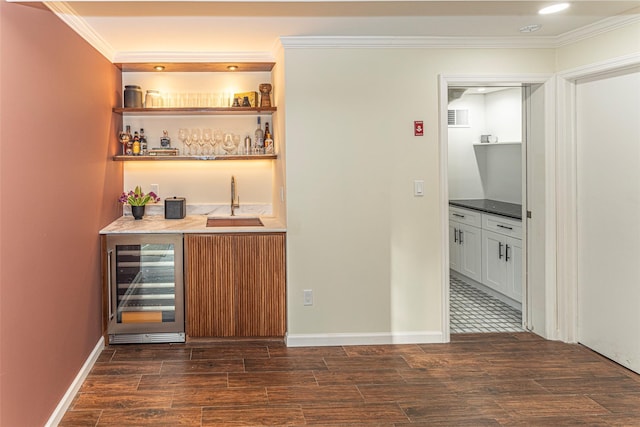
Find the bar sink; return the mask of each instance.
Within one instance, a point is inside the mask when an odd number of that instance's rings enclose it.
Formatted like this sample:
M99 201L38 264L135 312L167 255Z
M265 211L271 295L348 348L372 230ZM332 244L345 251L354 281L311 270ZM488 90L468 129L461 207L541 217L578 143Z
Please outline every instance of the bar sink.
M258 226L262 226L264 225L260 219L256 217L216 217L214 218L207 218L207 227L237 227Z

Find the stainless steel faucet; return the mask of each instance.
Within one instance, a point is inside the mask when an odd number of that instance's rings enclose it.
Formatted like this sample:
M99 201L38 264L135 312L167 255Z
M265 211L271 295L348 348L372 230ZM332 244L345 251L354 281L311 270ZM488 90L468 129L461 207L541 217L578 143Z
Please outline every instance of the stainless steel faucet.
M231 205L230 203L231 209L231 216L235 216L235 208L239 208L240 206L239 201L239 197L236 193L236 187L235 178L233 175L231 178Z

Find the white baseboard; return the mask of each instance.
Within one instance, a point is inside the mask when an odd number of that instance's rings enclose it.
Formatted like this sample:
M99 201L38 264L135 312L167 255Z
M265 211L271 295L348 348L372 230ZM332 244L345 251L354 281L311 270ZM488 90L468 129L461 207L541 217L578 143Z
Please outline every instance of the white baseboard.
M322 346L376 345L403 344L444 343L444 334L440 331L419 331L421 332L375 333L339 333L317 334L287 334L286 339L286 346L291 347Z
M104 338L101 336L96 345L66 392L45 425L45 427L54 427L58 425L64 416L67 410L71 404L75 396L100 355L105 346L104 343Z

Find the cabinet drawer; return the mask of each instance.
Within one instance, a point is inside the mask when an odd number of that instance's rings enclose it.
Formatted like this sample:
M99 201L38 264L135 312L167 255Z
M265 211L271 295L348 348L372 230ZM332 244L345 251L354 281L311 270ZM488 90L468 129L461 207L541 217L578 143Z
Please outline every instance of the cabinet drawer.
M449 220L452 221L473 226L480 228L482 223L481 217L481 213L477 211L455 207L450 206L449 211Z
M518 239L522 239L522 222L520 221L490 214L482 214L482 229L488 230L508 236L510 236Z

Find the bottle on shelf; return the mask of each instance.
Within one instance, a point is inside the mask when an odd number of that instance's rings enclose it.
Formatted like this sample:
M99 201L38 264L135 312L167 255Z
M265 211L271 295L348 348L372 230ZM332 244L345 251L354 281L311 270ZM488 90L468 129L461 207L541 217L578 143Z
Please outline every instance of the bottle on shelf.
M134 134L132 148L132 154L135 155L140 155L140 137L138 131L135 131Z
M267 121L265 124L264 149L265 154L273 154L274 150L274 142L271 133L269 129L269 124Z
M133 137L131 133L131 129L130 125L126 125L126 135L128 136L127 141L126 151L125 154L128 155L132 155L133 153Z
M160 143L162 148L171 148L171 139L168 134L168 132L167 130L163 130L163 135L160 139Z
M255 132L255 140L256 154L263 154L264 152L264 133L261 127L261 119L259 115L257 118L257 122L258 126Z
M148 153L148 146L147 139L145 135L144 130L142 127L140 130L140 155L147 155Z
M238 153L247 155L251 154L252 141L250 136L247 134L244 140L244 145L242 148L242 153Z

